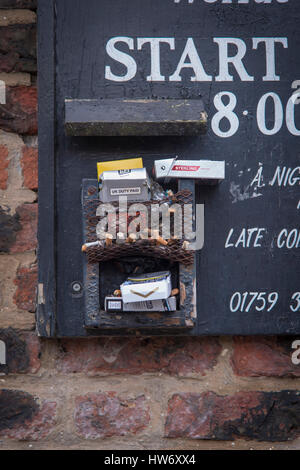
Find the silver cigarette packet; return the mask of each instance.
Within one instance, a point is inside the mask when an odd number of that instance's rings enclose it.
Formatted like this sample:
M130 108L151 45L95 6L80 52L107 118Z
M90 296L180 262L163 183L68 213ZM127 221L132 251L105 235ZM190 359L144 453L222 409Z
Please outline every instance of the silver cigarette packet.
M155 161L154 167L155 171L155 175L158 180L163 180L183 178L193 179L202 184L217 184L225 179L225 161L197 160L179 160L175 158L160 160Z

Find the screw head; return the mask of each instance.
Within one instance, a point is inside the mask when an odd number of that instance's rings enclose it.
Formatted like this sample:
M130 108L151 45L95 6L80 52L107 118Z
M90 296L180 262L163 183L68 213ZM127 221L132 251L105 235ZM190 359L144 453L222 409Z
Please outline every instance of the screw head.
M82 289L82 284L80 282L76 281L72 283L71 287L74 294L78 294L81 293Z
M98 189L94 186L90 186L88 189L88 194L91 195L95 194L97 190Z

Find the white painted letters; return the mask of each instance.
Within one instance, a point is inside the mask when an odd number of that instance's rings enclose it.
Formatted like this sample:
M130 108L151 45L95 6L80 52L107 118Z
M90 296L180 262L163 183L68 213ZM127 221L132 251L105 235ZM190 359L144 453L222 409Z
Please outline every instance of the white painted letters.
M171 50L175 49L175 38L137 38L137 46L138 50L141 50L144 44L150 44L151 56L151 74L147 77L147 81L165 81L165 76L161 75L160 52L160 44L163 43L169 44Z
M260 240L262 240L265 232L266 232L266 228L248 228L250 229L243 228L238 236L234 236L234 229L232 228L229 232L225 245L225 248L235 247L236 248L240 247L245 248L251 248L249 247L257 248L262 246Z
M288 41L286 37L272 37L270 38L253 38L253 49L257 49L258 45L262 42L265 43L266 55L266 74L263 78L263 81L279 81L281 76L276 75L275 56L275 44L278 43L282 44L284 48L288 48Z
M246 53L247 48L245 43L242 39L236 38L214 38L214 42L218 43L219 49L219 75L214 79L219 82L222 81L233 81L233 76L229 72L229 63L233 64L242 81L254 81L254 77L250 76L247 72L243 64L242 60ZM233 44L237 49L236 55L229 57L228 50L229 44Z
M205 71L205 57L201 57L199 50L200 45L196 45L192 37L187 38L184 49L174 72L169 70L169 77L165 76L166 71L162 70L161 57L161 46L166 43L169 47L168 55L176 52L176 37L140 37L136 38L120 36L112 37L107 43L106 48L107 55L112 59L125 67L126 73L122 75L115 74L110 65L105 65L105 78L112 81L123 82L134 79L138 69L138 62L128 53L121 50L126 45L130 51L141 51L147 43L150 47L149 57L151 73L147 77L147 81L153 82L164 81L178 82L182 81L182 70L186 68L192 69L193 73L190 79L193 82L209 82L214 78ZM232 82L234 78L229 67L233 66L240 80L244 82L253 82L254 78L246 69L244 62L247 52L246 42L242 38L226 37L217 37L212 39L217 46L219 69L215 77L215 82ZM262 77L262 81L279 81L281 76L276 74L276 43L281 44L285 50L289 47L287 37L253 38L252 40L252 48L257 49L260 43L265 43L265 62L266 74ZM288 103L287 114L287 123L297 136L299 132L294 123L294 112L295 96L292 102ZM234 54L230 55L230 45L236 50ZM207 57L206 60L211 61L211 57Z
M183 68L192 68L195 74L195 75L191 77L191 81L211 81L212 77L206 74L192 38L188 38L186 45L178 65L176 70L174 74L170 77L170 81L176 81L178 82L182 80L180 73ZM189 58L189 62L185 62L187 58Z
M121 43L122 42L128 45L129 49L132 50L134 49L134 39L127 37L114 37L109 40L106 47L107 54L113 59L118 62L124 65L127 70L126 74L122 76L116 75L112 72L110 66L105 66L105 79L119 82L123 82L128 81L134 78L137 72L137 66L135 61L130 55L120 51L115 47L117 43Z
M293 186L297 184L297 182L300 186L300 166L294 168L290 168L277 166L274 175L272 179L269 183L270 186L278 185L278 187L285 186L283 187L289 186Z
M277 241L277 247L280 248L285 248L289 249L298 248L300 247L300 230L296 229L289 230L287 229L282 229L278 236Z

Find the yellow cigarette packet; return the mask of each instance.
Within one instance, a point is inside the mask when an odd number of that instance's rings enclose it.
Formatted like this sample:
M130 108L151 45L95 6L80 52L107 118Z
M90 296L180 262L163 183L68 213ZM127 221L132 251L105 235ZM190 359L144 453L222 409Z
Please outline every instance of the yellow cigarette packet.
M98 177L98 181L99 181L101 174L106 171L130 170L135 169L142 169L143 167L143 162L142 158L132 158L134 159L114 160L116 161L101 162L97 163Z

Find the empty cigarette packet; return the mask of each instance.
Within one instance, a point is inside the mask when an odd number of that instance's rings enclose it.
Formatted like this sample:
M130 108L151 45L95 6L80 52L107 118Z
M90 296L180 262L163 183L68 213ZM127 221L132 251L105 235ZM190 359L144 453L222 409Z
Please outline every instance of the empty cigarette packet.
M101 174L106 171L110 171L127 170L132 169L143 168L143 162L142 158L131 158L133 159L113 160L114 161L101 162L97 163L98 178L98 182L99 181Z
M120 287L124 302L127 303L154 300L162 300L170 297L172 288L171 281L171 273L168 271L164 272L159 272L129 277Z
M148 201L150 198L149 181L146 169L142 168L143 169L134 169L111 171L106 171L101 174L99 178L99 197L100 201L105 203L118 200L120 196L126 196L129 201Z
M156 179L173 179L184 178L193 179L201 184L217 184L225 179L225 161L197 160L178 160L175 158L171 159L161 160L156 160L154 166Z
M176 311L176 297L169 297L168 299L160 300L134 302L128 303L124 303L123 298L113 297L105 297L105 310L107 313L126 312L169 312Z

